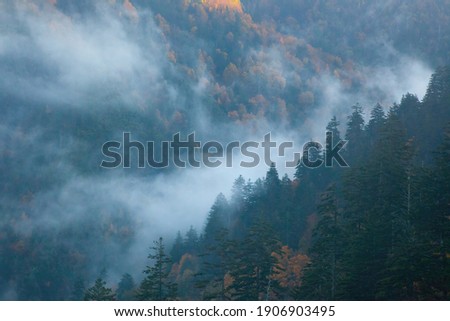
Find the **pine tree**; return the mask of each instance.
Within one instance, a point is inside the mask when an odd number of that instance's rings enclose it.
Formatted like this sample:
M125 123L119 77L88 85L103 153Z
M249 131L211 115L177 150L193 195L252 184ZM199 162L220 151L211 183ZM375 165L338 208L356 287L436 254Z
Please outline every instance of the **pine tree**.
M332 133L334 142L339 142L337 141L341 140L341 137L339 129L340 122L337 120L336 116L333 116L331 120L329 122L326 127L326 130Z
M450 124L449 122L444 133L444 138L435 158L435 166L434 173L436 185L435 196L435 203L436 208L433 214L433 228L436 234L436 244L439 244L439 254L442 261L446 261L446 257L450 251L450 173Z
M450 67L446 66L437 69L430 79L426 94L423 100L421 114L421 121L419 125L421 136L426 137L426 141L422 144L423 152L430 153L438 146L442 136L442 131L450 118L450 110L449 106L450 96Z
M230 298L228 286L226 284L226 279L233 252L233 241L229 240L229 235L228 230L223 228L223 229L216 231L214 242L213 242L205 247L205 252L201 255L203 263L200 273L196 275L197 279L196 286L202 290L202 300L229 300Z
M278 172L276 168L275 163L272 163L266 175L265 183L266 189L272 192L279 191L280 185L280 181Z
M339 276L341 272L339 268L339 261L342 254L343 233L341 220L337 205L337 199L335 195L335 185L331 185L323 195L322 193L321 202L318 207L319 221L314 231L313 244L310 250L309 255L311 262L309 266L305 269L302 286L297 290L295 295L297 299L318 300L335 300L339 281Z
M433 104L438 105L450 95L449 87L450 81L450 67L448 66L438 68L431 78L424 98L424 102Z
M184 250L188 253L192 254L196 254L198 252L199 244L199 238L197 230L192 226L191 225L189 229L186 233L184 243Z
M318 195L323 190L324 186L332 176L327 176L327 169L323 166L319 168L307 168L301 160L296 168L295 176L295 185L293 207L293 217L295 217L295 228L299 237L302 237L297 243L292 245L292 248L300 248L305 251L309 248L309 239L304 238L308 226L307 221L308 217L315 212L318 199ZM316 151L313 149L310 150L313 151L312 159L319 159L323 161L323 150Z
M333 117L329 122L326 128L327 135L326 144L326 149L324 153L325 155L325 167L319 168L317 174L321 176L322 179L319 182L319 189L316 193L321 193L331 182L335 182L339 180L342 173L342 168L335 163L332 159L330 155L332 155L332 150L337 146L341 146L345 147L345 144L343 145L339 128L340 123L334 115ZM344 156L345 152L345 148L339 155ZM332 133L330 138L329 133Z
M345 138L348 142L345 156L351 166L355 166L359 164L363 161L363 157L366 153L365 137L364 128L364 120L363 116L362 107L358 104L352 107L353 111L351 115L348 117L347 128Z
M241 174L233 183L231 200L231 204L239 209L241 207L246 195L245 190L246 182L244 178L243 178Z
M251 190L241 174L233 183L232 192L230 203L230 223L229 230L233 235L242 233L243 225L241 221L242 217L241 216L245 209L246 204L250 195Z
M114 301L115 299L115 295L113 292L111 288L106 288L106 283L103 279L99 278L95 281L96 282L94 286L86 290L84 298L85 301Z
M180 231L178 231L177 234L175 241L170 252L171 258L173 262L178 262L182 256L184 254L185 250L183 242L183 239Z
M269 223L259 220L249 231L248 235L242 243L235 243L233 262L230 265L230 275L234 279L230 287L230 292L234 300L268 300L272 298L273 293L277 291L278 285L272 276L274 272L274 268L276 264L276 258L271 254L280 252L281 247L280 242L276 239L274 231L270 227Z
M281 219L280 216L280 209L281 205L280 203L282 190L281 187L281 181L277 170L273 162L266 174L266 177L264 181L264 187L265 191L263 195L262 212L262 218L269 221L273 221L279 228ZM276 227L276 231L279 231Z
M258 217L265 215L264 209L262 207L263 200L265 196L265 189L263 180L258 178L255 182L248 181L245 186L244 189L246 196L244 202L240 211L236 215L236 221L233 226L233 230L229 232L231 232L231 238L242 239L247 233L249 228Z
M296 247L298 244L298 238L297 231L295 228L297 224L297 218L294 214L294 204L293 206L294 191L292 182L286 173L281 180L281 193L280 200L278 205L280 208L280 240L286 245L290 247Z
M226 270L226 260L227 254L224 252L227 247L228 236L229 218L230 207L224 195L221 192L217 197L208 215L202 239L202 253L200 254L203 262L201 272L197 274L197 286L203 289L203 299L208 300L221 299L225 299L225 290L224 281Z
M130 301L134 300L135 283L133 278L130 274L126 273L122 277L118 285L117 291L117 299L121 301Z
M422 111L422 105L417 96L409 93L405 94L407 95L403 95L400 103L398 109L398 115L401 121L404 125L406 129L408 137L415 137L416 143L420 146L425 145L425 140L420 135L422 119L423 118Z
M386 121L385 114L383 108L380 104L378 104L372 109L370 119L367 125L366 132L367 130L368 139L371 146L372 147L379 138L379 136L384 125Z
M229 221L229 205L227 200L221 192L217 197L208 215L202 239L202 242L206 245L210 246L215 242L215 238L218 232L223 229L228 229L230 224Z
M150 248L153 252L147 257L154 262L152 266L148 266L144 271L145 277L141 284L137 295L140 300L155 300L159 301L168 300L174 300L176 297L177 288L176 284L171 281L169 276L171 265L171 260L165 255L163 240L161 236L159 240L154 242L154 246Z

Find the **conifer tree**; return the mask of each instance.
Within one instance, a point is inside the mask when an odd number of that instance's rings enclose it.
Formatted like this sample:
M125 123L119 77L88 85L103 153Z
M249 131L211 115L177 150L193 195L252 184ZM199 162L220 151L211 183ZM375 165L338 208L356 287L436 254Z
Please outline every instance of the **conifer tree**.
M372 110L370 115L370 119L366 127L368 139L371 146L372 147L379 138L379 136L384 125L386 120L385 118L385 114L383 108L380 104L377 104Z
M296 290L295 296L300 299L315 300L335 300L339 281L339 273L340 275L339 262L342 254L343 237L341 217L338 211L337 200L335 193L335 185L331 185L323 195L322 193L321 202L318 207L319 221L314 231L313 244L310 250L309 255L311 262L305 270L302 286Z
M341 135L339 129L340 122L337 120L336 116L333 116L331 120L329 122L326 127L326 130L332 133L333 135L333 139L335 142L339 142L337 141L341 140Z
M203 299L207 300L220 299L225 299L225 291L224 280L226 271L227 255L226 251L227 247L228 237L229 217L230 207L224 195L221 192L217 197L208 215L202 239L202 252L200 255L203 262L201 272L197 274L197 286L203 289Z
M184 241L184 250L188 253L192 254L196 254L198 252L199 242L199 236L197 230L192 226L191 225L189 229L186 233Z
M95 281L95 282L94 286L86 290L84 298L85 301L114 301L115 299L115 295L112 290L111 288L106 288L106 283L103 279L99 278Z
M261 220L250 229L248 235L242 243L236 243L234 250L234 258L230 266L230 275L234 279L230 287L230 292L234 300L270 300L272 293L276 292L278 288L277 282L271 277L274 272L274 268L276 264L276 258L271 254L280 252L281 247L280 242L276 239L275 234L268 223Z
M229 228L229 205L227 200L221 192L217 197L208 215L204 231L202 238L202 242L206 245L213 245L217 234L220 230Z
M197 279L196 286L202 290L202 300L229 300L230 298L229 289L226 283L226 279L228 271L233 254L233 246L234 242L229 239L229 234L227 229L224 228L216 232L214 242L205 246L205 252L201 255L203 262L200 273L196 275Z
M350 165L351 166L356 166L362 162L366 152L365 140L364 125L365 124L363 116L362 107L358 104L352 107L353 111L352 114L348 117L347 128L345 138L348 142L346 152L346 158Z
M122 277L118 285L117 291L117 299L121 301L130 301L134 299L135 283L133 278L129 273L125 273Z
M183 239L180 231L178 231L177 234L175 241L170 252L171 258L173 262L178 262L184 253L185 247L184 249Z
M151 249L153 253L149 254L148 258L153 262L153 265L147 267L144 271L146 276L140 286L138 293L138 298L141 300L155 300L159 301L176 299L177 291L177 285L171 281L169 276L171 265L171 261L165 253L162 236L159 240L154 242L154 246Z

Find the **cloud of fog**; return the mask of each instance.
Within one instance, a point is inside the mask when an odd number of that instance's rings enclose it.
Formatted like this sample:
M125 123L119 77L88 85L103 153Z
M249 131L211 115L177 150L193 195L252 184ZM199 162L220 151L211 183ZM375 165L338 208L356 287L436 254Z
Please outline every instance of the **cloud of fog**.
M386 110L395 103L399 103L403 95L410 93L417 95L420 100L425 94L429 80L433 72L431 68L423 62L417 59L395 52L395 62L374 66L360 66L360 71L363 76L361 86L357 92L350 91L343 86L340 80L329 74L323 75L319 80L319 87L322 88L322 96L318 107L314 109L304 123L304 127L310 134L311 139L323 141L323 133L328 122L335 115L342 125L340 127L341 133L345 132L345 128L347 117L351 112L351 106L358 103L363 107L364 115L367 121L370 114L370 110L379 102Z
M409 93L415 94L421 100L425 94L429 80L433 71L430 67L423 62L414 58L400 55L397 64L389 64L385 66L379 66L375 68L363 68L366 77L364 85L370 96L365 99L364 103L369 103L375 99L384 105L390 105L401 100L402 95Z
M37 102L49 104L65 104L79 107L86 102L99 102L113 98L120 99L128 106L134 106L157 94L163 79L163 70L168 64L159 36L159 30L149 18L144 30L139 29L138 25L131 20L119 15L106 5L97 4L95 11L81 16L69 16L49 5L36 6L29 2L14 2L11 9L0 12L0 24L2 31L0 39L0 72L4 77L0 84L1 91L20 98L25 91L29 98L34 98ZM140 36L145 31L145 40Z
M79 229L86 229L85 238L76 240L66 239L65 242L75 242L90 249L87 253L91 268L92 278L96 277L103 268L107 268L109 277L116 280L124 273L128 272L139 278L147 262L148 251L153 242L161 236L170 244L177 230L184 232L192 225L201 232L210 207L217 195L221 192L228 194L235 179L242 173L248 178L257 179L265 165L244 172L238 165L231 168L222 167L215 169L206 168L194 169L180 169L164 174L160 174L145 178L114 173L93 177L80 176L71 178L61 185L35 195L26 210L27 218L15 226L16 231L25 236L30 235L34 232L41 233ZM104 224L111 224L111 218L124 225L114 226ZM129 237L129 245L125 248L119 245ZM239 157L236 157L235 165L239 163Z

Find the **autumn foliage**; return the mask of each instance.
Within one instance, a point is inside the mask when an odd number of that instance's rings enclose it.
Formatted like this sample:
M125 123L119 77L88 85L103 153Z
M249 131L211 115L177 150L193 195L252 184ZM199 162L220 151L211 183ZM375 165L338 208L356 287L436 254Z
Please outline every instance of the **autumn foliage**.
M227 9L232 11L243 12L242 6L240 0L202 0L202 3L206 6L211 9L218 10L227 10Z

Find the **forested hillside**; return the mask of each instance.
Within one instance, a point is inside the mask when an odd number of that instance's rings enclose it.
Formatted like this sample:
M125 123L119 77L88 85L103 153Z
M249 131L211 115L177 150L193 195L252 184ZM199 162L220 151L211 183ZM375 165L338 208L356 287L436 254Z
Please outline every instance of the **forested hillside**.
M450 275L450 46L450 1L274 0L116 0L112 1L28 0L0 2L0 300L449 300ZM230 169L123 167L108 170L100 167L103 143L120 139L128 131L134 140L162 143L180 132L184 137L193 132L203 141L261 140L268 131L280 140L290 139L299 144L324 138L327 131L333 133L334 141L347 140L342 155L350 167L331 166L312 169L299 164L293 171L279 162L250 169L236 165ZM324 160L326 151L320 150L313 156Z
M441 135L433 144L425 115L434 115L438 118L450 119L450 68L441 68L433 76L423 101L410 94L404 95L400 104L392 106L385 115L380 105L376 105L371 111L369 120L365 124L360 105L355 105L345 127L345 138L350 141L344 155L352 162L351 168L345 169L339 167L314 169L298 166L293 181L286 176L280 178L275 165L271 167L264 178L248 183L242 176L236 179L229 202L220 193L210 211L200 235L193 242L191 229L183 240L179 234L170 254L175 263L172 268L173 278L180 284L180 298L216 299L261 300L265 299L350 300L448 300L450 269L448 265L450 233L450 186L448 182L450 171L450 123L440 131ZM333 118L326 127L339 138L340 124ZM428 161L430 146L419 146L423 139L434 148L432 160ZM197 284L197 292L184 292Z

